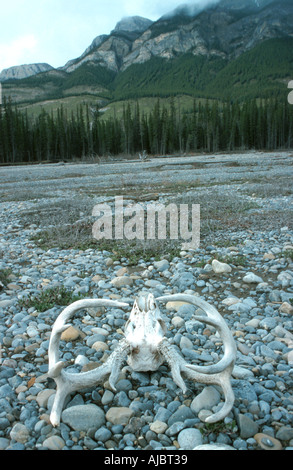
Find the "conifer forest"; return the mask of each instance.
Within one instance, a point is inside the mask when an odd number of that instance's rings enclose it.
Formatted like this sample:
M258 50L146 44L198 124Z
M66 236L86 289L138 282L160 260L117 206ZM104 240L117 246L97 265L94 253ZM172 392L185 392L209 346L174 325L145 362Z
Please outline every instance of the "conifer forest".
M18 108L9 100L4 100L0 113L0 164L31 163L54 161L78 161L85 158L121 155L133 155L143 151L151 155L197 152L240 151L253 149L258 150L272 150L293 148L293 107L286 102L276 98L266 99L252 99L243 103L233 102L226 103L214 100L201 101L194 99L192 112L182 112L173 98L167 106L158 99L148 113L141 111L138 100L133 108L126 101L120 117L115 116L104 119L98 108L80 106L73 114L61 106L54 115L44 110L38 115L33 117Z

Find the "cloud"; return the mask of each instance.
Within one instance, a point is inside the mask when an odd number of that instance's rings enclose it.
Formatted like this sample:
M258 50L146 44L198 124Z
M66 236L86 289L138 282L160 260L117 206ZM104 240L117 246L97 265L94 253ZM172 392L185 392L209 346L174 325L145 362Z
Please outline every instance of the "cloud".
M84 51L98 35L110 33L118 21L127 16L142 16L155 21L174 10L181 4L205 6L209 2L215 2L220 0L99 0L39 0L13 0L5 2L1 8L0 49L0 70L14 66L29 63L46 62L55 67L63 66L68 60L73 59L81 55Z
M160 17L170 13L179 7L183 5L188 6L192 12L196 7L203 8L210 4L217 3L221 0L166 0L154 1L150 2L149 0L123 0L122 3L124 8L127 12L128 15L134 15L145 16L151 19L155 20L160 18Z
M0 63L2 68L7 68L11 66L11 64L19 64L20 62L24 64L26 61L30 62L30 58L34 52L37 48L38 42L34 34L25 34L27 35L20 36L7 43L0 43Z

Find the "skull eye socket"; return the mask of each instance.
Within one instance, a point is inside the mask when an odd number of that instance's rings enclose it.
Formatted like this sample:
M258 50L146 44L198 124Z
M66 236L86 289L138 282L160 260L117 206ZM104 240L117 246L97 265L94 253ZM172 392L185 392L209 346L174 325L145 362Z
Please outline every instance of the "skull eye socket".
M154 297L151 295L150 297L149 295L148 304L148 310L155 310L157 307L157 305Z

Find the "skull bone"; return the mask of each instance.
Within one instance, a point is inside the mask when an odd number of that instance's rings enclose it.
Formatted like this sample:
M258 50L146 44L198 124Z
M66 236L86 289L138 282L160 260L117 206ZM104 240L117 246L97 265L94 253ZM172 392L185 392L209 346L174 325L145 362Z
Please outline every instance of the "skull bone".
M155 371L163 363L164 359L158 350L158 345L163 339L167 329L161 315L160 311L153 295L149 293L142 293L136 298L128 320L125 326L125 337L130 346L130 353L128 357L128 363L134 371Z

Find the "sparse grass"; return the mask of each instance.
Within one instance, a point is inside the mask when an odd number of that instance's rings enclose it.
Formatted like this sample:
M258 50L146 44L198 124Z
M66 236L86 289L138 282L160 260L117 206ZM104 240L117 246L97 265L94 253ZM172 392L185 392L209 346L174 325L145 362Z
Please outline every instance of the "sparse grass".
M6 286L9 282L10 281L9 277L12 273L12 270L10 269L1 269L0 272L0 285Z
M75 301L79 300L84 297L81 295L73 295L73 291L65 288L63 287L57 287L45 289L41 291L38 295L34 296L30 296L23 298L19 300L19 305L23 308L29 308L34 307L37 311L42 312L52 308L57 305L62 306L66 306Z
M248 262L247 258L243 255L237 255L233 256L231 255L223 256L219 256L215 255L215 257L218 261L223 262L228 264L232 264L238 266L245 266L249 263Z
M172 259L180 254L180 244L172 241L164 240L154 240L150 241L138 240L109 240L105 239L97 241L92 238L91 233L78 234L78 232L70 233L69 228L56 227L52 227L52 229L43 231L32 237L37 246L43 249L48 250L53 247L57 247L61 249L75 249L83 251L89 249L93 249L101 251L107 251L111 253L113 261L119 261L123 258L127 259L129 265L136 265L141 258L146 262L153 258L155 260L159 260L163 257Z
M129 265L136 265L140 259L144 260L146 262L151 260L158 261L163 257L171 260L175 257L179 256L181 250L179 244L174 241L171 242L167 240L152 240L152 241L135 240L133 241L122 241L121 243L115 242L111 251L114 253L113 260L118 261L125 257L128 261Z
M52 248L85 250L90 249L95 249L101 251L105 250L111 252L114 260L119 260L122 258L127 258L129 265L135 265L140 258L147 262L150 258L159 259L163 256L178 256L180 252L180 243L175 240L162 240L158 239L152 240L127 240L103 239L98 241L93 238L92 232L93 222L90 218L93 204L89 198L84 199L64 200L57 203L47 204L40 206L38 210L26 213L23 217L24 224L34 224L45 227L30 238L37 246L45 250Z
M238 226L236 228L248 228L249 224L248 220L251 212L255 210L259 209L259 205L254 202L247 201L246 198L234 192L229 191L227 194L217 189L207 188L207 191L195 192L190 191L187 195L178 195L174 202L177 204L200 204L201 235L206 236L216 232L216 231Z
M211 259L201 261L196 263L196 267L203 268L206 264L210 264L213 260L214 259L216 259L221 262L234 265L237 266L245 266L249 263L248 262L247 258L243 255L237 255L233 256L231 255L221 256L216 253L210 258Z
M31 236L31 240L39 247L47 251L52 248L58 248L63 250L68 249L74 249L84 251L91 248L96 249L100 249L100 246L97 241L92 238L91 233L91 227L88 225L73 225L53 225L49 228L43 230L34 235Z
M283 177L277 177L272 181L265 181L261 178L251 178L248 184L245 184L244 188L241 188L241 193L249 195L255 197L264 198L268 198L284 196L289 196L293 194L292 182L290 177L287 178Z
M228 434L228 435L234 432L235 429L237 425L235 420L234 420L227 424L222 421L221 422L213 423L205 423L204 426L200 429L201 433L205 436L207 436L211 434L215 434L217 435L221 433Z
M239 244L239 240L235 239L225 238L226 239L216 240L214 243L215 246L219 247L226 248L234 246L236 246Z
M94 202L90 196L81 198L65 199L41 205L33 211L26 213L22 218L25 225L36 224L40 229L32 238L36 245L46 250L52 248L85 250L90 248L112 252L115 260L127 258L130 264L134 265L141 258L146 261L155 257L159 258L170 253L177 257L180 251L179 243L168 239L168 232L166 241L160 240L114 240L94 240L92 233L93 222L90 218ZM253 201L247 201L245 196L233 191L225 193L220 188L192 189L184 193L184 185L179 183L167 197L164 204L175 203L178 207L182 204L200 204L200 226L202 240L228 229L247 229L275 225L277 220L285 226L290 214L285 211L270 211L270 213L260 209L259 205ZM246 262L245 257L235 256L225 262L244 266ZM130 197L134 200L147 195L140 192L134 187ZM227 246L235 244L235 240L222 239L221 246ZM151 199L157 194L148 192ZM167 220L167 230L169 225ZM161 188L164 192L165 188ZM284 219L283 223L280 219Z
M283 253L283 256L286 258L291 258L289 259L293 260L293 250L291 249L287 249L289 250L285 250Z

